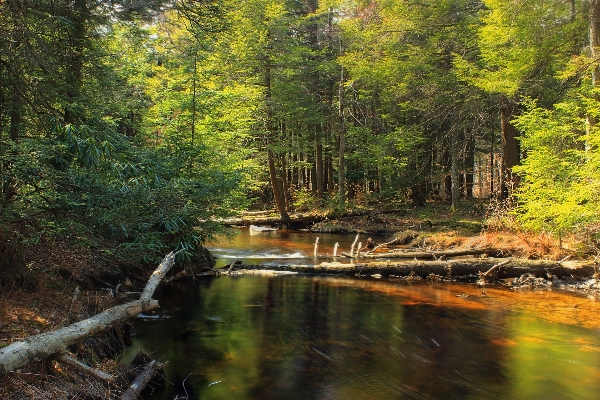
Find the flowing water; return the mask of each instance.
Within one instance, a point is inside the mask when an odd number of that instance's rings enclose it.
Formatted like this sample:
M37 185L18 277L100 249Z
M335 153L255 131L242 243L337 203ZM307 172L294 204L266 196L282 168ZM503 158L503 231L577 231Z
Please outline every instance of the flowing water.
M265 232L252 232L247 228L237 230L238 234L229 241L224 238L215 243L210 243L208 247L217 258L217 267L221 267L238 259L242 260L244 264L261 264L268 265L291 264L298 264L302 265L320 263L326 261L333 261L335 243L339 243L338 254L342 252L350 253L352 243L356 240L357 234L326 234L284 230ZM380 244L386 241L385 237L376 235L360 234L354 249L356 252L359 242L365 245L368 238L372 238ZM316 258L314 255L315 245L317 238L319 239ZM337 260L344 262L344 258L337 257Z
M600 388L600 304L590 299L557 292L527 291L516 293L504 288L486 288L484 293L473 285L431 284L423 282L363 280L349 278L298 276L264 276L225 277L162 286L156 295L162 307L152 315L136 319L134 343L122 357L127 362L140 348L150 352L155 359L169 362L165 370L168 383L143 398L154 399L291 399L597 399ZM307 245L300 254L310 253L311 247ZM285 254L294 249L291 245L280 253ZM260 247L270 251L272 243Z

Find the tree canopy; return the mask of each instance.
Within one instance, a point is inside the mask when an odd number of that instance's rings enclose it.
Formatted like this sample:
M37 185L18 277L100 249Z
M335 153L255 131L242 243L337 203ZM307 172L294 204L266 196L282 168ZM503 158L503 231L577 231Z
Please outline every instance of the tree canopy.
M357 205L424 204L428 201L446 201L453 210L470 197L506 199L524 228L561 234L568 231L597 232L599 210L597 53L600 11L598 1L498 0L265 0L61 1L4 0L0 6L0 219L23 227L23 232L89 230L116 241L125 254L157 254L168 248L192 249L218 231L217 220L249 205L275 205L282 217L313 205L337 209Z

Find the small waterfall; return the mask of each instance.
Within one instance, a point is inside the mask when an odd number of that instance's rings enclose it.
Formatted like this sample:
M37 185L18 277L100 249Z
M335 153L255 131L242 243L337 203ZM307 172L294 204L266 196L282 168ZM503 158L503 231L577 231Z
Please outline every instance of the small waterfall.
M334 246L333 257L337 257L337 251L339 244L339 242L336 242Z
M314 257L317 257L317 253L318 247L319 237L317 237L315 242L314 251Z

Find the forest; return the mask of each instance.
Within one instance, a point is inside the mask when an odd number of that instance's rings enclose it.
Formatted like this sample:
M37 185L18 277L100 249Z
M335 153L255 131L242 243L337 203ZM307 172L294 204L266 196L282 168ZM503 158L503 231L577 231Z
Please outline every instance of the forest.
M385 387L397 396L448 398L451 388L458 398L509 393L507 398L551 397L566 391L597 393L597 350L600 235L600 0L0 0L0 398L65 398L134 399L163 367L176 399L190 398L185 381L193 392L221 391L223 398L282 398L276 384L300 398L370 398ZM158 351L173 346L172 352L122 361L123 350L164 323L167 334L158 338ZM308 220L319 230L259 227L261 243L247 228L235 236L227 226L247 215L274 219L280 227L294 228L293 221ZM287 253L265 276L237 279L242 274L265 273L261 265L245 264L257 254L276 257L273 242ZM366 364L364 377L346 364L343 353L390 362L379 371ZM329 372L352 370L352 395L336 395ZM385 231L357 225L334 232L329 225L355 217L385 227ZM216 365L232 367L230 381L210 370ZM281 272L308 274L295 281L274 279ZM453 352L462 364L437 364ZM540 357L529 358L532 345L539 346ZM418 373L393 386L410 369ZM181 376L169 376L174 366L181 367ZM290 327L287 339L277 328ZM517 237L521 247L505 244ZM439 289L445 281L462 283ZM382 332L371 331L375 318ZM364 297L374 302L363 310ZM494 359L472 359L485 353ZM494 226L496 238L486 236Z
M293 211L318 208L335 211L359 207L421 207L433 202L447 203L449 213L472 199L491 199L519 230L560 235L578 234L593 244L599 232L600 183L598 61L600 34L600 3L596 0L250 0L246 1L186 0L78 0L0 1L0 218L3 237L15 236L24 243L38 243L49 235L98 235L115 244L109 251L132 260L155 260L170 249L183 250L182 258L221 229L218 221L245 209L275 207L283 220Z

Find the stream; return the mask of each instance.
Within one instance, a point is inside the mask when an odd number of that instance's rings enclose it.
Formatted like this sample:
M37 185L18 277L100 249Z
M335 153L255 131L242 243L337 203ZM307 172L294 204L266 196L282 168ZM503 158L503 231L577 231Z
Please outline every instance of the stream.
M502 287L486 287L485 292L473 285L290 275L221 277L161 286L155 296L161 306L155 313L136 319L132 346L121 356L126 363L141 349L151 353L154 359L169 362L165 369L167 384L154 390L146 399L424 399L596 399L600 390L600 304L592 299L562 292L526 290L518 293ZM300 262L313 262L314 234L274 232L257 236L244 232L231 243L224 242L215 247L221 262L234 258L279 261L295 258ZM337 241L346 252L356 235L319 235L323 250Z

